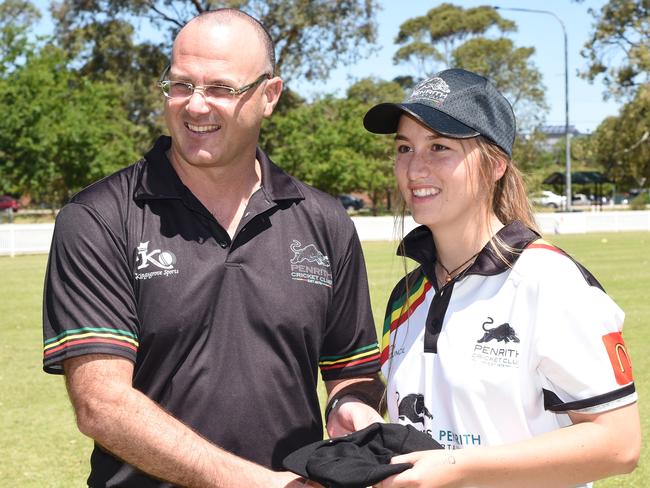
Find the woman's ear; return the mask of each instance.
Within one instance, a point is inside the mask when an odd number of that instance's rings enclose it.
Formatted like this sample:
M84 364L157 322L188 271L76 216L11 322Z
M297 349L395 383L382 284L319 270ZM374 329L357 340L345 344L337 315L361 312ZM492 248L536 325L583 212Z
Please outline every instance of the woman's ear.
M494 163L495 164L494 179L495 182L502 178L506 170L508 165L508 161L503 157L498 157L500 158L495 158Z

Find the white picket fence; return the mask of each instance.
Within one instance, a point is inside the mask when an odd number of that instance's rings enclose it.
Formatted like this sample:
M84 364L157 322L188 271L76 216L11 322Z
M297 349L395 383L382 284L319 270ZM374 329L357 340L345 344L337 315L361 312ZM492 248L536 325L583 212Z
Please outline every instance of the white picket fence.
M585 211L570 213L539 213L535 215L542 233L547 235L558 234L571 234L593 232L650 231L650 211L618 211L596 212ZM54 224L0 224L0 255L14 256L18 254L47 253L49 249L53 232ZM356 216L352 217L361 241L397 240L402 232L395 227L395 220L392 216L370 217ZM411 218L407 217L404 222L404 232L408 232L417 225Z
M18 254L25 254L48 253L51 242L54 228L54 224L50 223L46 224L0 224L0 255L7 255L14 256Z
M604 212L584 211L583 212L561 213L538 213L534 216L543 235L560 234L578 234L594 232L650 231L650 211L608 211ZM352 217L361 240L366 241L397 240L401 234L401 230L395 228L395 219L389 215L381 217ZM408 216L404 221L404 234L418 225Z

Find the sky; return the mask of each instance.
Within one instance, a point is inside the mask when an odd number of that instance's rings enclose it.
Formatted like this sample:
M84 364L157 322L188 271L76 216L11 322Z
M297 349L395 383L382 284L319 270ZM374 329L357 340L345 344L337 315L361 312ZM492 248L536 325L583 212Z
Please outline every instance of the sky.
M568 45L569 99L569 123L583 133L592 132L605 117L618 114L620 103L613 101L603 101L604 86L598 81L592 84L578 77L577 72L586 69L586 60L580 56L580 51L593 30L594 19L587 11L589 7L598 10L607 2L603 0L586 0L581 3L564 0L529 1L523 0L496 0L492 2L469 0L458 1L448 0L452 3L467 8L485 5L492 5L502 7L527 8L551 11L563 20L567 33ZM306 84L296 91L304 95L320 92L334 92L343 96L347 87L355 80L369 76L390 80L399 75L414 74L406 72L407 65L393 65L392 58L397 48L393 42L399 30L399 26L407 19L423 15L430 9L442 3L422 0L380 0L382 8L377 17L379 52L351 66L335 70L327 82ZM546 125L565 125L565 90L564 39L561 25L552 15L533 13L516 12L501 10L500 15L517 23L518 32L509 34L517 47L535 47L533 62L542 73L549 107Z
M592 132L605 117L617 114L621 105L615 101L603 101L604 86L598 80L592 84L578 76L577 72L585 69L587 64L580 52L593 29L594 19L587 11L589 7L598 10L608 1L604 0L585 0L579 3L571 0L495 0L491 2L483 0L447 0L465 8L489 4L501 7L527 8L551 11L564 21L568 40L569 106L569 123L584 133ZM370 76L381 79L390 80L399 75L417 75L408 71L409 65L393 65L392 58L397 48L393 42L401 24L408 19L423 15L430 9L442 3L438 1L416 0L377 0L382 9L377 13L378 29L378 52L352 65L332 71L330 78L323 82L292 82L292 88L308 99L323 93L333 93L343 97L348 86L356 80ZM549 110L546 120L547 125L565 125L564 42L562 27L551 15L500 10L500 15L517 23L518 32L509 34L517 47L535 47L533 62L542 73ZM43 11L44 18L36 27L42 34L51 32L51 23L47 17L47 0L35 0L35 4Z

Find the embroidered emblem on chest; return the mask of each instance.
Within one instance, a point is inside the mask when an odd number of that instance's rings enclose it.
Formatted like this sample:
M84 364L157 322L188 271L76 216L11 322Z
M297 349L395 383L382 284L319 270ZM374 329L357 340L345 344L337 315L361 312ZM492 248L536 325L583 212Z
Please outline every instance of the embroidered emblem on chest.
M495 323L493 317L487 317L488 320L484 321L481 327L484 333L476 342L472 356L472 360L488 365L500 367L508 367L510 368L519 366L519 346L520 340L516 333L515 329L507 322L501 324L495 327L490 328L486 327Z
M324 286L332 288L332 274L330 271L330 263L329 258L316 248L315 244L310 244L303 246L301 242L294 239L290 245L289 248L293 255L289 262L291 267L291 279Z
M175 254L168 250L154 249L149 251L149 240L143 243L140 243L136 249L136 261L137 267L134 276L136 280L144 280L159 276L166 276L177 275L180 271L175 267L177 260Z

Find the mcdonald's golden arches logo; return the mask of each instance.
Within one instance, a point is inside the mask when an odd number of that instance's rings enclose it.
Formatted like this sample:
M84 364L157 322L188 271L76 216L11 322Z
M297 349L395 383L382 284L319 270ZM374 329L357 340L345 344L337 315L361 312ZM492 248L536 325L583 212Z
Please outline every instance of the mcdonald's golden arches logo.
M609 358L612 365L615 378L618 384L623 385L627 385L633 381L631 360L620 332L605 334L602 338Z

